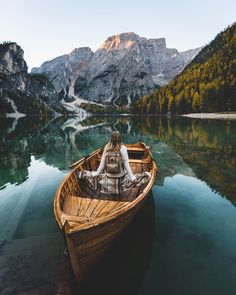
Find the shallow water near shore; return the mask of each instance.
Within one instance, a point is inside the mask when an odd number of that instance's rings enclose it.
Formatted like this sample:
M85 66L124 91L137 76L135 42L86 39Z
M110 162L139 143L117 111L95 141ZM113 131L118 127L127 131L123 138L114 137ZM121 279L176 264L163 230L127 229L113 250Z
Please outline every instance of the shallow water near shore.
M236 291L236 207L236 121L207 120L184 118L169 119L161 117L98 116L85 119L75 118L59 118L46 122L36 118L0 119L0 275L0 290L5 294L56 294L71 288L72 294L94 294L94 292L105 294L194 294L234 295ZM53 216L53 196L59 184L68 171L69 165L107 142L112 130L119 130L125 143L143 141L150 146L157 164L159 172L148 201L137 217L86 280L78 287L74 282L64 255L64 242Z

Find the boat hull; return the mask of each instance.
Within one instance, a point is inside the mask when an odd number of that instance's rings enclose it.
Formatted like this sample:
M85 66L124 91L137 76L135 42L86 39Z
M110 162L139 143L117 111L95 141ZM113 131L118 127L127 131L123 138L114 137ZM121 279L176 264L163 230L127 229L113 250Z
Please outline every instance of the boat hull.
M136 207L129 210L120 216L103 224L90 228L87 230L71 234L65 234L66 239L71 263L76 279L78 283L87 276L88 273L92 270L93 266L99 262L115 240L122 232L132 220L135 216L141 207L145 199L140 203Z

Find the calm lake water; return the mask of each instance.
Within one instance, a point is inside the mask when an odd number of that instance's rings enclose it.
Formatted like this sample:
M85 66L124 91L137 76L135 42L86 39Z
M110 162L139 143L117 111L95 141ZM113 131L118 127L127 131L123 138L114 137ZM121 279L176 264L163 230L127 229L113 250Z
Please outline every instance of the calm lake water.
M46 122L36 118L0 119L0 294L55 294L63 289L63 280L71 285L73 294L112 294L209 295L236 295L236 128L236 121L220 120L206 120L182 118L171 119L156 117L99 116L85 119L75 118L59 118ZM66 259L63 254L64 242L53 216L53 196L59 184L68 171L68 165L107 142L112 130L119 130L125 143L143 141L151 147L159 171L157 179L149 199L137 217L107 254L102 264L96 267L90 276L79 288L75 286L72 276L67 273Z

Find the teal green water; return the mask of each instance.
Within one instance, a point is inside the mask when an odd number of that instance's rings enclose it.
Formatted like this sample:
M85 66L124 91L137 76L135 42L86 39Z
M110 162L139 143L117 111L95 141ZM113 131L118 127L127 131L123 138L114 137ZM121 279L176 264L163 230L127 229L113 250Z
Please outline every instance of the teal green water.
M125 143L145 141L151 148L159 170L158 176L149 199L136 219L108 253L105 259L79 288L75 286L71 277L72 294L92 294L96 292L104 294L176 294L202 295L206 294L227 295L236 294L236 127L236 121L200 120L183 118L169 119L162 117L109 117L99 116L81 121L77 118L59 118L46 123L36 118L0 119L0 268L0 288L7 294L26 292L37 290L43 294L56 294L59 268L64 245L53 215L53 198L56 188L67 172L70 164L108 141L112 130L119 130Z

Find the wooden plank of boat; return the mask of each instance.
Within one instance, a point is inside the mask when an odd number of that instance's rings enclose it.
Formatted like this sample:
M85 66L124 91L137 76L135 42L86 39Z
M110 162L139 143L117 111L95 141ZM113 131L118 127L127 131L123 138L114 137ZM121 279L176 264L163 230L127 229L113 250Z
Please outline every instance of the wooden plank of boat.
M79 211L78 216L82 217L85 216L87 210L89 206L93 200L92 198L81 198L82 200Z
M86 217L91 217L93 213L96 209L98 205L101 200L99 199L94 199L93 201L88 208L85 214Z
M104 195L96 194L88 195L91 190L84 190L77 177L77 173L84 169L97 169L102 155L102 148L101 148L80 160L72 165L73 169L65 178L60 185L55 195L54 202L54 213L59 226L64 234L66 240L71 263L77 281L80 282L89 271L102 257L115 239L134 217L145 200L155 180L157 169L149 148L143 143L126 145L130 159L130 165L133 172L136 173L147 171L151 173L151 179L141 191L132 192L127 198L108 196L104 199ZM133 197L136 192L137 196Z
M122 205L121 202L120 202L116 201L109 201L109 202L97 215L97 217L102 217L107 215L112 211L114 211L112 210L120 205L123 206L124 204L125 203L126 206L127 203L125 202L122 202L123 203Z

